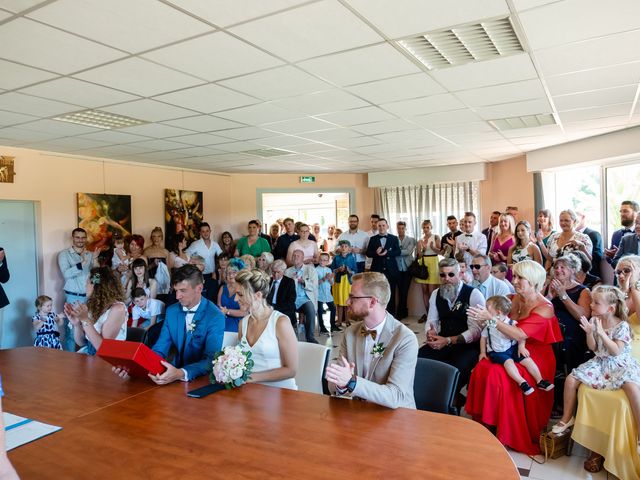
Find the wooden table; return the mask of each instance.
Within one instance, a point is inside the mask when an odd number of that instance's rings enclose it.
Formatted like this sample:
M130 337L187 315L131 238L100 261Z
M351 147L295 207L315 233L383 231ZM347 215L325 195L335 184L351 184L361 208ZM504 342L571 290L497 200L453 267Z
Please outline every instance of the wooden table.
M251 384L232 391L223 391L201 399L187 398L184 392L207 383L205 379L159 387L146 380L117 378L103 360L70 353L32 348L0 351L0 370L5 388L4 409L12 413L63 426L63 430L11 451L9 457L23 479L38 478L145 478L149 479L206 478L331 478L337 477L455 479L478 478L507 480L519 478L517 470L502 445L482 426L464 418L404 409L392 410L372 404Z

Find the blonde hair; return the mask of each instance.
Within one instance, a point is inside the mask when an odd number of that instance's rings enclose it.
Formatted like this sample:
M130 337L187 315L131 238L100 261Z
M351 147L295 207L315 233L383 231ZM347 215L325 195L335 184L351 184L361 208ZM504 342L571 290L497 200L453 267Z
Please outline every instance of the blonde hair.
M636 255L627 255L620 258L617 265L619 266L624 263L630 264L637 268L640 272L640 256Z
M614 316L624 321L628 321L628 310L623 292L617 287L606 285L599 285L594 288L592 292L592 296L598 294L602 296L609 305L614 305L615 307Z
M386 277L381 272L364 272L356 274L352 278L352 283L358 280L362 281L363 286L362 290L365 295L370 295L376 298L380 304L386 306L390 300L391 292L389 283Z
M514 217L510 214L506 213L502 213L499 218L500 220L505 219L507 219L509 225L509 229L512 235L515 235L515 221Z
M252 296L260 291L264 300L266 298L269 292L270 284L270 276L264 271L257 269L250 270L243 270L238 273L235 278L235 282L241 285L247 295Z
M246 254L239 257L244 263L246 269L252 270L256 268L256 260L254 256L249 254Z
M525 279L534 286L537 293L541 292L546 280L546 270L537 262L530 260L524 260L513 265L512 270L513 274Z

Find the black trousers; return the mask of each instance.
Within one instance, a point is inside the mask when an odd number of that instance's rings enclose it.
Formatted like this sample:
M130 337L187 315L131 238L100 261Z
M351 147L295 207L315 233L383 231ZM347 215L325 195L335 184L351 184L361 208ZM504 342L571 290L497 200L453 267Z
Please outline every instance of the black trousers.
M412 278L408 271L399 272L397 283L398 297L398 304L396 308L396 312L397 314L396 318L400 320L408 316L408 295L411 283Z
M470 344L462 344L454 345L438 350L433 349L427 345L422 346L418 352L418 357L431 359L443 362L458 368L460 375L459 381L456 393L459 393L463 386L467 385L470 377L471 371L478 362L479 352L479 345L477 341Z
M314 306L311 301L308 301L301 306L301 307L297 309L297 312L304 314L305 318L304 322L305 330L306 341L310 343L318 343L314 336L315 324L315 316L316 314Z
M330 302L326 302L327 307L330 313L330 327L335 329L336 325L336 307L334 301ZM323 321L323 306L323 302L318 301L317 316L319 328L321 332L326 332L326 328Z

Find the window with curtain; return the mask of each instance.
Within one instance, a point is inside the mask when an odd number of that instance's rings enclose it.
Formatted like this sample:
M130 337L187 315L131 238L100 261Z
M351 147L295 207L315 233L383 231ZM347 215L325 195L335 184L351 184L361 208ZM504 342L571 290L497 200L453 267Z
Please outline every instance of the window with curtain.
M376 212L389 221L392 233L396 233L395 225L397 221L405 221L407 225L407 235L418 238L422 236L421 224L423 220L430 219L433 226L433 232L441 236L448 231L446 220L447 215L455 215L459 220L463 215L465 211L472 211L479 215L479 182L464 182L428 185L419 185L384 187L379 187L374 190L374 199Z

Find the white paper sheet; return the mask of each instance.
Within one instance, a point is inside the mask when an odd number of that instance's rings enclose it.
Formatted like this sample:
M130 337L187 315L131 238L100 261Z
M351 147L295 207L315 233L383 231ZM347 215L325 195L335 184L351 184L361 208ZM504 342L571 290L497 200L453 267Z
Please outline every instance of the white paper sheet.
M28 443L55 432L63 428L56 426L46 424L36 421L4 412L3 418L5 429L6 445L7 451L22 445Z

